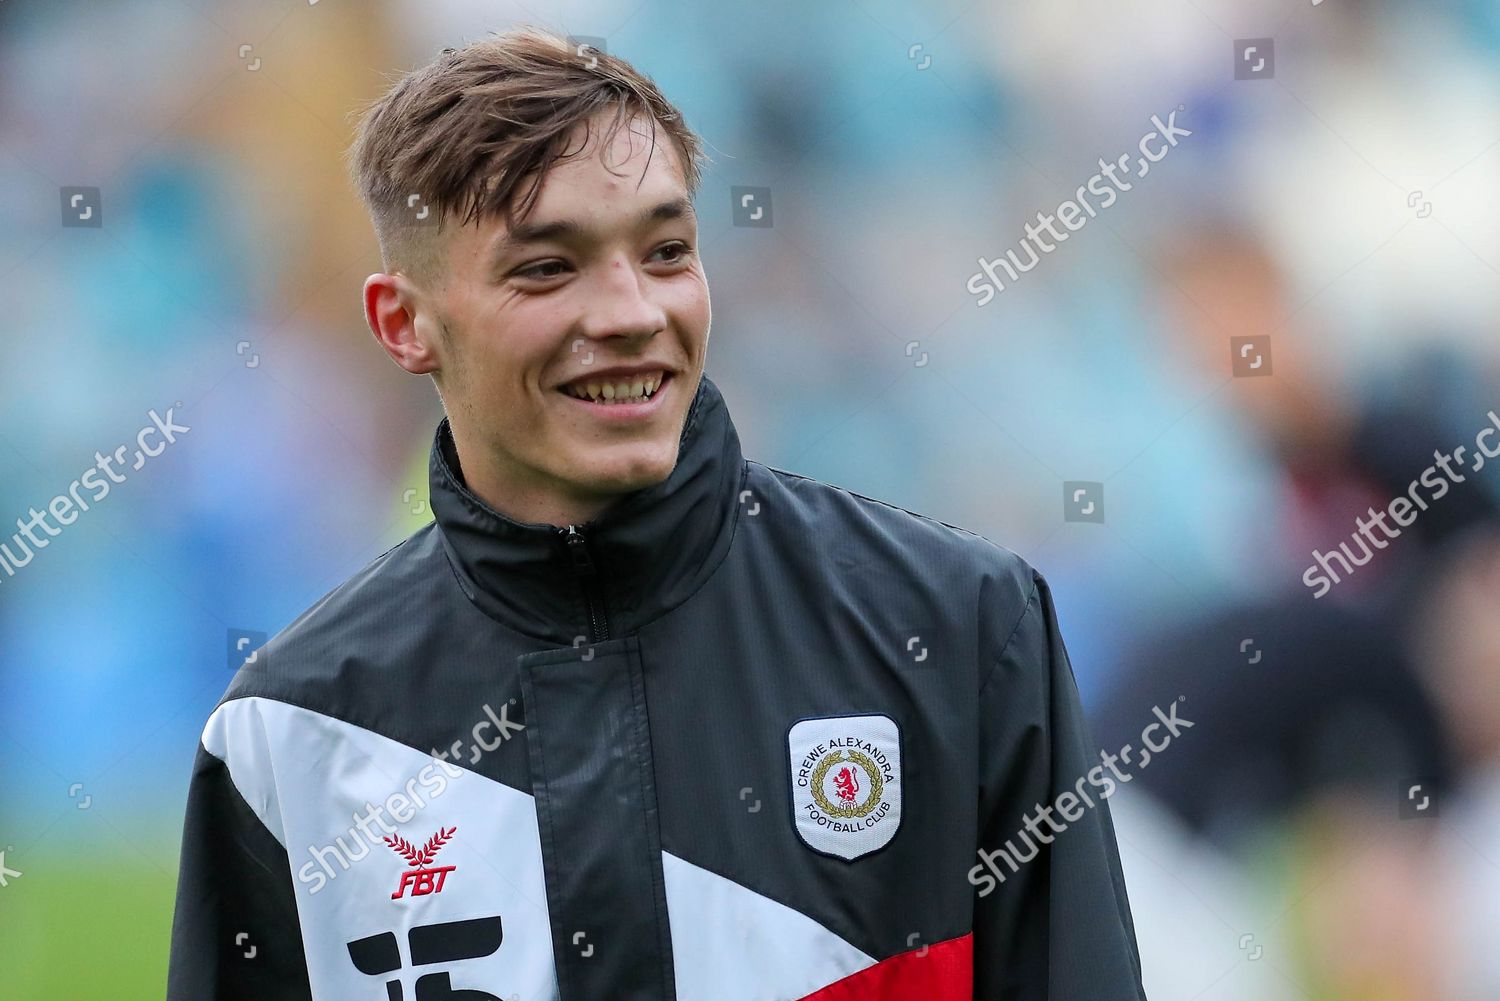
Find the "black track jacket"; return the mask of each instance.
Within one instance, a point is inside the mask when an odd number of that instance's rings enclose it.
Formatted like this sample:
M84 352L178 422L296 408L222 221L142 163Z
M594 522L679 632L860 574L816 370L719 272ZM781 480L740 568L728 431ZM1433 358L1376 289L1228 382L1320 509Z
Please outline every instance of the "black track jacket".
M978 850L1020 845L1026 814L1076 788L1097 764L1045 581L1015 554L973 534L809 478L745 460L721 393L706 376L696 389L671 477L621 499L591 523L564 527L513 522L466 489L446 420L439 427L430 462L430 523L318 601L242 666L205 726L190 786L170 961L169 1001L305 999L324 1001L794 1001L1141 1001L1137 948L1106 800L1100 797L1020 864L979 865Z

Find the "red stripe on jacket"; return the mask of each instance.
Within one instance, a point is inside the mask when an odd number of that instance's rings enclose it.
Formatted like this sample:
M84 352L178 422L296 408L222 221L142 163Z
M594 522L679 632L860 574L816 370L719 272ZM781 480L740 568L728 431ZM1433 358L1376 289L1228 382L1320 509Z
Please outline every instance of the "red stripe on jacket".
M971 933L933 945L923 946L887 959L805 996L799 1001L972 1001L973 941Z

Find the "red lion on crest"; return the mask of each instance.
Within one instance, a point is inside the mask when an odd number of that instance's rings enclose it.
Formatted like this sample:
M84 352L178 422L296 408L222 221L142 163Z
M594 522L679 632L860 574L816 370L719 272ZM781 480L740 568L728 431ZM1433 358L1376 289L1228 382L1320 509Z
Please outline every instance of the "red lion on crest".
M834 781L838 797L845 802L851 803L855 801L860 788L855 769L845 765L836 773Z

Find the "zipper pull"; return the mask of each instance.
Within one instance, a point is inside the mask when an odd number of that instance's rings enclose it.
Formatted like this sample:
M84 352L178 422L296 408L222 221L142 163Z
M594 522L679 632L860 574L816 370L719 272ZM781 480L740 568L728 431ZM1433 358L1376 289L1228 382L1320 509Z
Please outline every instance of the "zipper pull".
M589 553L584 535L576 526L570 525L565 528L558 530L563 534L575 573L581 577L590 577L595 574L596 568Z

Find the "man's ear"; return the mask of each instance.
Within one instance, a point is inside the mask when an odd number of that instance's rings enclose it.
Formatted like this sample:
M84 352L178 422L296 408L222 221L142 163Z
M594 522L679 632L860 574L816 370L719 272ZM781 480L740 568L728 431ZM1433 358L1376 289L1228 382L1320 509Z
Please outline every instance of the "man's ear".
M438 326L427 299L419 287L403 274L376 273L367 278L362 292L366 320L373 334L389 356L403 369L414 374L429 374L441 368L440 349L435 331Z

